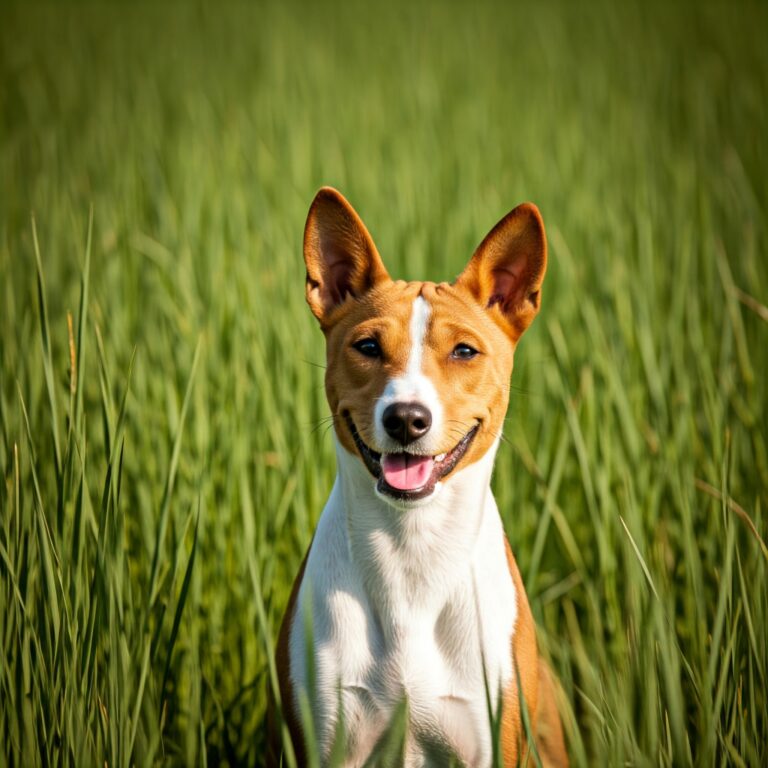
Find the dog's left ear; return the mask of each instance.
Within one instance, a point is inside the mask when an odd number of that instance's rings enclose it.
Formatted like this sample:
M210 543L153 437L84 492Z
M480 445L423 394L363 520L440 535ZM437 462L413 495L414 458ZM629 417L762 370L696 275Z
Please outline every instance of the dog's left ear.
M531 203L523 203L506 215L483 240L455 284L467 288L479 303L491 310L496 306L508 324L510 335L515 342L528 327L539 310L542 284L547 265L547 249L544 225L537 207Z
M330 187L323 187L318 192L311 205L306 222L304 236L304 256L306 267L306 298L312 312L324 326L333 309L342 304L348 296L359 297L379 283L390 279L368 230L353 208L340 192Z

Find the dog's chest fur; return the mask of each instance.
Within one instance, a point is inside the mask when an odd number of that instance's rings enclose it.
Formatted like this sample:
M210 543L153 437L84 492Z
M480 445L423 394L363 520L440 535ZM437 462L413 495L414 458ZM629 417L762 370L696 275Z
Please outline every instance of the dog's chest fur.
M339 446L339 462L344 464L316 531L299 594L290 639L294 690L316 691L313 709L317 739L326 756L331 749L341 706L347 735L346 766L362 765L405 697L408 708L406 766L445 766L450 756L446 743L466 765L487 765L492 755L488 695L496 712L499 692L512 681L512 637L516 616L516 598L506 559L501 521L488 486L494 451L442 488L440 503L426 504L398 520L386 504L365 491L370 482L360 462ZM310 612L316 682L309 681L304 636Z

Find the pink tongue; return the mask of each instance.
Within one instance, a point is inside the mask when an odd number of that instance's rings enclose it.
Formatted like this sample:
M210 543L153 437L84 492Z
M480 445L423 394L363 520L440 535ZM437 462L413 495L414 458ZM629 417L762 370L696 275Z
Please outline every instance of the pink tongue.
M385 481L392 487L399 490L415 490L424 487L431 477L434 465L433 457L426 456L417 456L405 453L397 454L383 454L381 461L382 470Z

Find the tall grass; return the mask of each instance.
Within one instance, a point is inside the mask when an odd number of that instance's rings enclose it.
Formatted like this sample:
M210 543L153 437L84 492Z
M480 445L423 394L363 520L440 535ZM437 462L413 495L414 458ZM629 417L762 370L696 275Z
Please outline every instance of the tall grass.
M768 764L767 398L768 338L768 80L767 13L762 5L400 5L150 6L3 4L0 16L0 764L259 763L263 757L271 648L291 584L333 479L334 461L323 389L322 338L303 302L302 227L308 204L321 183L339 186L364 216L392 273L405 278L449 279L457 274L482 235L510 208L526 198L538 203L547 222L551 257L541 315L518 350L512 400L493 486L541 629L540 642L562 680L569 747L575 765Z

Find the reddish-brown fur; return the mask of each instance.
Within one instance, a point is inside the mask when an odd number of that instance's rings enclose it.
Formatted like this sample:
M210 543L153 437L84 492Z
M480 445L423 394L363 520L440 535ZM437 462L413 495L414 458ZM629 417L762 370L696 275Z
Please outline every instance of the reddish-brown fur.
M538 753L544 766L566 766L568 762L561 723L555 700L555 685L552 674L546 662L539 657L535 633L535 625L520 574L509 544L505 539L507 558L518 601L518 617L513 638L513 657L519 677L519 688L528 711ZM505 693L502 720L502 747L505 766L518 766L522 746L523 756L526 750L525 737L521 714L517 680L513 680Z
M278 675L280 699L282 706L282 716L288 728L297 763L300 767L306 763L304 741L302 736L299 717L294 707L294 694L290 671L289 638L292 624L295 614L295 608L309 552L309 548L302 562L292 588L280 630L275 655L276 670ZM282 752L282 742L275 698L270 696L268 714L268 738L266 762L268 768L280 766L280 756Z

